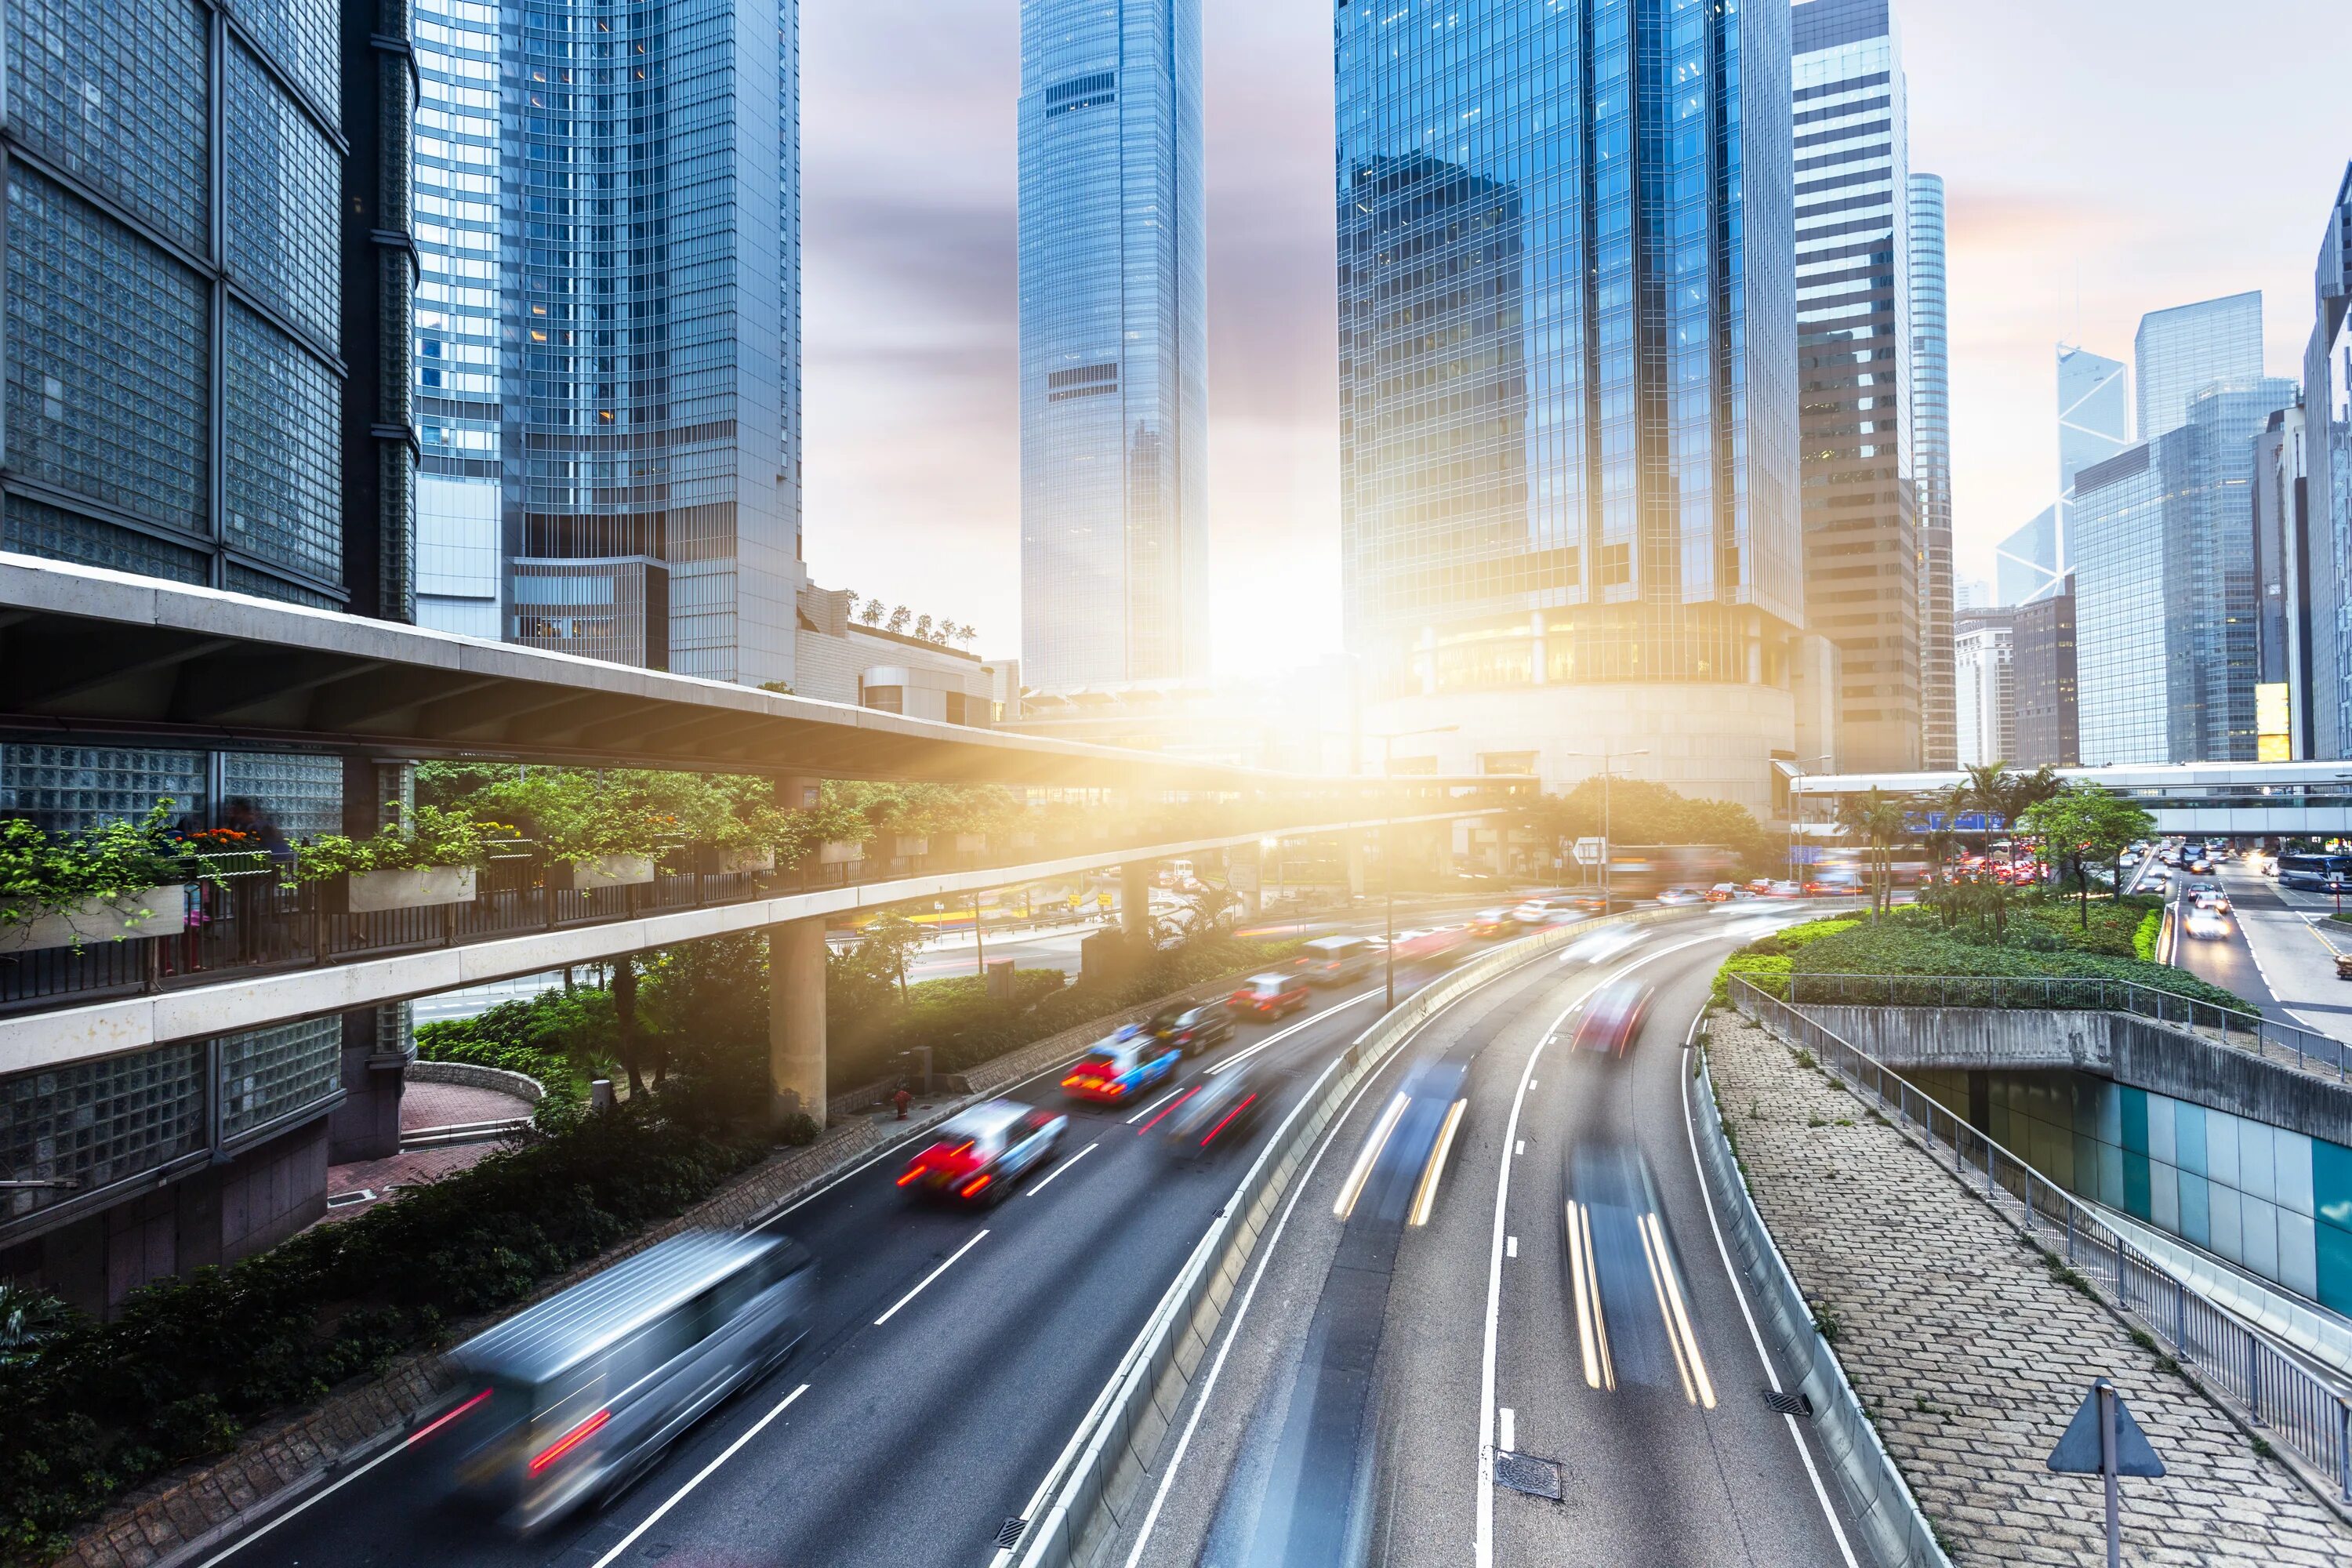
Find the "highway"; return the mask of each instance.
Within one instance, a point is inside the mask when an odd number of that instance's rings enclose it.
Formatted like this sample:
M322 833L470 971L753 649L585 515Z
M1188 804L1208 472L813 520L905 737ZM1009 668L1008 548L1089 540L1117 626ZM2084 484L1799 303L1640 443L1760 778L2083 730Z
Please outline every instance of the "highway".
M2222 861L2216 871L2232 905L2226 939L2180 939L2175 961L2194 973L2241 996L2273 1019L2352 1041L2352 984L2337 979L2334 963L2338 950L2352 951L2352 929L2327 921L2337 901L2326 893L2281 888L2274 880L2248 869L2242 858ZM2180 875L2173 887L2184 889L2189 878Z
M1685 1043L1721 956L1778 916L1709 910L1598 963L1549 959L1499 979L1443 1012L1357 1101L1243 1288L1206 1386L1179 1416L1181 1452L1163 1460L1145 1517L1107 1561L1224 1568L1510 1563L1833 1568L1852 1562L1809 1429L1765 1405L1766 1373L1703 1196L1685 1116ZM1570 1049L1578 1010L1596 987L1633 977L1657 987L1645 1022L1622 1058ZM1447 1160L1433 1178L1426 1098L1466 1100Z
M1076 1108L1060 1156L994 1209L960 1213L908 1205L894 1181L910 1148L888 1149L773 1222L815 1252L823 1270L820 1319L808 1342L777 1372L706 1420L602 1513L578 1516L527 1541L434 1502L424 1454L396 1450L198 1563L204 1568L405 1568L437 1562L496 1568L614 1568L625 1564L971 1565L987 1561L1003 1521L1021 1509L1246 1164L1246 1145L1193 1165L1171 1161L1148 1100L1142 1109ZM1187 1079L1255 1047L1265 1061L1315 1069L1375 1020L1378 973L1366 983L1317 994L1312 1010L1275 1026L1242 1026L1234 1043L1187 1066ZM1012 1091L1039 1103L1060 1101L1047 1076ZM1253 1136L1263 1138L1299 1089L1295 1079Z

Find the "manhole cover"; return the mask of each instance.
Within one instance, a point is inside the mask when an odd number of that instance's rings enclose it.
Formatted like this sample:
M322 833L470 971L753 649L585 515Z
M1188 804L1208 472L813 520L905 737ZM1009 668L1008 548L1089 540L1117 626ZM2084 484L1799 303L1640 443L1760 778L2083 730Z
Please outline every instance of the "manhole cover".
M1500 1484L1525 1494L1553 1500L1561 1500L1562 1494L1559 1468L1552 1462L1517 1452L1497 1453L1496 1463L1496 1480Z
M1028 1521L1025 1518L1014 1517L1004 1520L994 1542L999 1549L1009 1549L1017 1545L1024 1531Z
M1775 1413L1811 1419L1813 1413L1809 1398L1801 1393L1784 1393L1769 1390L1764 1391L1764 1398L1768 1407Z

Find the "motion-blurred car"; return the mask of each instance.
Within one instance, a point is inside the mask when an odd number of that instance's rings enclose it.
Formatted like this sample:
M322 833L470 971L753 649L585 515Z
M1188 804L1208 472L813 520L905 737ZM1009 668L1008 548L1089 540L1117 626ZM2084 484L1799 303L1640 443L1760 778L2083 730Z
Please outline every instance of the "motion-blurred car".
M2231 903L2224 890L2216 885L2192 886L2189 890L2189 898L2195 907L2226 914L2231 911Z
M2192 906L2185 918L2182 928L2186 934L2193 938L2205 939L2225 939L2229 932L2228 922L2220 911L2205 907Z
M1244 1142L1276 1094L1292 1075L1289 1070L1254 1058L1213 1074L1177 1103L1163 1130L1169 1152L1175 1157L1198 1157Z
M1293 976L1269 973L1254 976L1243 983L1228 998L1228 1005L1238 1015L1269 1020L1279 1018L1307 1005L1310 996L1304 982Z
M1695 904L1702 901L1702 895L1696 889L1685 887L1675 887L1664 889L1655 896L1654 901L1661 905L1683 905Z
M1513 934L1518 923L1509 909L1496 908L1475 911L1470 919L1469 929L1474 937L1483 940L1491 940Z
M1335 986L1366 974L1380 949L1374 940L1360 936L1338 935L1315 939L1304 944L1292 966L1306 984Z
M1122 1103L1172 1075L1184 1052L1167 1044L1140 1026L1128 1025L1098 1043L1083 1055L1061 1081L1062 1089L1070 1099L1106 1103Z
M1068 1127L1066 1116L1010 1100L997 1100L965 1110L940 1126L934 1142L911 1160L897 1184L913 1194L937 1196L957 1201L992 1203L1002 1198L1019 1177L1051 1158Z
M1771 898L1792 899L1802 897L1805 890L1801 884L1792 879L1776 879L1769 882L1764 895Z
M1573 1048L1579 1051L1595 1051L1622 1057L1637 1037L1654 992L1646 982L1626 977L1601 986L1587 1003L1573 1036Z
M1231 1038L1234 1026L1231 1008L1221 1001L1183 1002L1160 1010L1145 1026L1147 1033L1187 1056L1194 1056Z
M1513 918L1522 925L1538 926L1560 923L1578 919L1585 912L1601 907L1598 893L1591 895L1560 895L1526 900L1512 911Z

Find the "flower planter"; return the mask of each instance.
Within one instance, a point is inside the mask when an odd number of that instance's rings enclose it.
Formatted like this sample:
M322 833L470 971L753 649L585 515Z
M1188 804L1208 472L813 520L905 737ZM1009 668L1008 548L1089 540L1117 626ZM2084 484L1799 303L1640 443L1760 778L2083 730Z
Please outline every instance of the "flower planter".
M603 856L577 863L557 862L553 875L568 874L568 886L574 891L587 893L612 888L649 884L655 878L655 861L651 855L616 854Z
M376 870L352 873L339 885L330 883L330 899L340 893L342 912L355 915L473 902L477 895L478 869L468 866Z
M820 863L827 866L861 862L865 857L865 844L857 841L827 841L821 846Z
M899 835L894 838L894 855L902 858L919 858L929 853L929 840L927 837Z
M161 885L110 900L85 899L65 908L45 911L25 921L0 925L0 952L19 952L69 947L90 942L177 935L186 928L188 891L183 885Z
M709 847L703 852L705 868L712 874L765 873L774 870L777 856L772 847Z

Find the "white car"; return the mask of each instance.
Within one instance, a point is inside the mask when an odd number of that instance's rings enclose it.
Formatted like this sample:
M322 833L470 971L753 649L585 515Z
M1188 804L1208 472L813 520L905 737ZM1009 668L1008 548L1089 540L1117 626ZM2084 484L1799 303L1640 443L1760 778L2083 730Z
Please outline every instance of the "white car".
M2189 896L2194 906L2199 909L2210 910L2218 913L2228 913L2231 907L2226 893L2217 887L2192 888Z
M1683 905L1702 902L1702 895L1693 889L1678 887L1665 889L1655 896L1655 902L1662 905Z
M2183 923L2183 930L2189 937L2202 939L2225 939L2229 933L2228 922L2219 910L2200 905L2190 909Z

